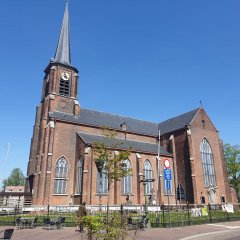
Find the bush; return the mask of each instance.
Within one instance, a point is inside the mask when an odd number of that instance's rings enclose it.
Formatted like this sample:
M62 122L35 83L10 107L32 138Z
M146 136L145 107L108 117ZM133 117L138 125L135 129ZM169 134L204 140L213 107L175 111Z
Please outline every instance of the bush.
M113 214L107 219L106 217L100 216L87 216L83 218L84 225L88 228L87 229L88 240L92 240L94 236L96 239L109 240L118 240L127 239L128 235L128 231L126 219L122 216L118 214Z

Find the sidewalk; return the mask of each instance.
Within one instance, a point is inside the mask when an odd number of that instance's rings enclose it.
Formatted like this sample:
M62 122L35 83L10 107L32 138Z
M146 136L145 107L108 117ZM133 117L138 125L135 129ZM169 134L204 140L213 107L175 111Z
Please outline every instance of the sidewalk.
M231 231L235 232L236 236L236 230L240 230L240 222L238 221L236 222L230 222L214 224L208 224L192 226L184 227L170 228L159 228L149 229L145 231L139 230L136 233L136 240L175 240L183 238L188 238L195 235L200 234L205 234L224 231ZM82 235L78 232L75 231L75 228L65 228L58 230L46 230L40 227L34 229L20 229L22 230L15 229L13 235L12 240L40 240L44 239L57 240L65 240L67 239L72 240L87 239L86 235ZM129 235L133 238L135 235L135 231L131 231ZM1 226L0 231L7 228L12 228L10 227L5 227Z

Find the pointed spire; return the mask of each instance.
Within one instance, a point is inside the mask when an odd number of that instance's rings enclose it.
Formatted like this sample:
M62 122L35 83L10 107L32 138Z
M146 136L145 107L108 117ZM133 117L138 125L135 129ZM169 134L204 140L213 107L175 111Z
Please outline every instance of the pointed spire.
M66 7L64 15L63 20L62 26L59 38L54 61L58 63L61 63L67 65L71 65L71 61L70 44L70 38L69 23L68 4L68 0L66 2Z

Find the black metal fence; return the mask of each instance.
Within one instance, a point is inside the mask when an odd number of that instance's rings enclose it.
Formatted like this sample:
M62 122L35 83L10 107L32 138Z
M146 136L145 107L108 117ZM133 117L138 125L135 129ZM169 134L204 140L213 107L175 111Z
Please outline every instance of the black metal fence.
M110 213L117 212L127 217L138 216L143 216L147 215L149 227L161 227L159 228L182 226L229 221L240 220L240 205L238 204L233 205L229 204L219 205L194 205L186 204L184 205L173 205L149 206L146 208L143 206L128 206L130 205L114 206L110 206ZM15 208L3 207L0 206L0 225L6 225L10 226L16 224L16 219L22 217L26 218L29 217L37 217L38 219L37 226L43 226L43 218L48 216L52 219L55 219L59 217L65 217L65 226L75 226L77 221L77 217L76 213L78 209L78 206L41 206L43 207L36 206L24 207L19 209ZM87 206L88 215L99 215L99 206ZM106 215L107 207L103 205L102 210L102 215Z
M193 225L221 222L233 221L240 220L240 207L238 204L232 205L233 204L215 205L191 205L187 204L180 206L171 206L169 207L165 205L161 205L161 211L151 212L148 213L148 217L152 227L173 227Z

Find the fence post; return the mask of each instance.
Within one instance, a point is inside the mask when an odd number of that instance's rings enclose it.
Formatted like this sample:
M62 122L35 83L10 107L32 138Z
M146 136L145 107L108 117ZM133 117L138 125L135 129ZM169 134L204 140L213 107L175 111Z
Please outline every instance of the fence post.
M47 210L47 214L49 218L49 213L50 205L48 203Z
M229 222L230 217L229 219L229 215L228 211L226 211L227 215L227 219Z
M17 204L14 209L14 224L16 224L16 220L17 210Z
M211 205L212 204L208 203L209 217L209 218L210 223L212 223L212 216L211 209Z
M161 204L162 214L162 224L164 228L165 226L165 217L164 214L165 216L164 210L165 212L165 208L164 203Z
M160 222L159 219L159 212L157 211L155 212L156 220L156 227L159 227Z
M188 225L190 225L190 218L189 205L188 201L185 203L187 204L187 208L188 218Z
M121 203L120 207L121 221L121 226L123 226L123 220L124 222L123 215L123 205Z

